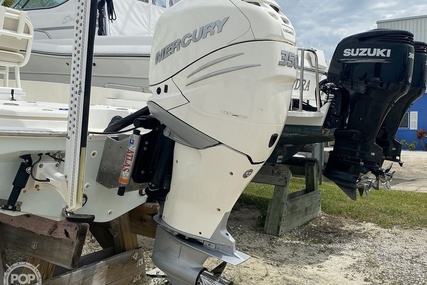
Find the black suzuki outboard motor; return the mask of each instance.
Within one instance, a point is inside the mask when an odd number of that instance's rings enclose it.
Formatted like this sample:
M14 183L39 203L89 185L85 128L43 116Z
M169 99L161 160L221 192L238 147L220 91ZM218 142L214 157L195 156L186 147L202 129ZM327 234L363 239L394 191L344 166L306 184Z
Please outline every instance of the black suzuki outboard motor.
M382 148L375 143L376 137L384 119L394 102L407 93L411 81L414 59L413 35L406 31L377 29L347 37L341 41L335 50L328 73L327 81L338 89L340 98L342 111L339 126L334 133L335 139L334 149L330 153L328 161L323 174L335 183L352 199L356 199L356 187L360 174L370 171L374 174L379 171L382 160Z
M427 44L423 42L414 42L415 52L415 58L411 86L407 94L401 97L393 106L387 115L377 136L376 143L383 148L383 159L398 162L401 164L401 151L402 145L395 139L395 135L399 127L401 120L415 100L421 97L426 92L427 72Z

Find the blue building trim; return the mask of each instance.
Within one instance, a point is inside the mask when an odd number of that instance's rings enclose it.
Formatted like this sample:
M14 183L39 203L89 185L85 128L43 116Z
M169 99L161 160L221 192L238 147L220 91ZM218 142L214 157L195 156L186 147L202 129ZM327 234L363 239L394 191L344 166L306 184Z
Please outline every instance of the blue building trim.
M409 122L409 126L406 128L399 128L396 135L396 139L399 141L405 140L408 143L416 142L416 150L425 150L423 143L417 140L417 130L422 129L427 130L427 93L415 101L411 107L409 108L408 113L416 111L418 114L415 127L410 128L411 122ZM427 137L423 142L427 143ZM403 149L407 149L407 147L403 147ZM411 123L414 125L414 122Z

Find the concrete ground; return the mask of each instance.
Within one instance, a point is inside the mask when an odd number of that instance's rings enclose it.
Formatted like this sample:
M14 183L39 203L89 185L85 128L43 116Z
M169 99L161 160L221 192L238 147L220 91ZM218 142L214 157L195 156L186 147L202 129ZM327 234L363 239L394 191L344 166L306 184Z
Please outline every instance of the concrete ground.
M393 190L399 190L420 192L427 193L427 151L402 151L401 155L401 159L404 163L401 168L398 163L394 163L392 168L395 172L393 179L391 183ZM389 162L386 161L383 166L387 166Z
M411 151L403 150L401 154L401 160L403 164L402 168L397 162L384 161L383 167L387 167L391 163L393 163L392 169L395 173L391 182L391 189L394 190L411 191L418 192L427 193L427 151ZM330 147L325 147L324 151L325 157L325 161L327 161L328 153L334 148ZM308 157L311 154L307 154Z

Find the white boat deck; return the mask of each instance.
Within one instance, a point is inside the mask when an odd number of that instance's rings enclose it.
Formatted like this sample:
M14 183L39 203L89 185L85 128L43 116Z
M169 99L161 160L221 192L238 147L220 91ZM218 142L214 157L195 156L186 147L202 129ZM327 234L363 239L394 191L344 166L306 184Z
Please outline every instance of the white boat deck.
M0 136L4 135L11 136L21 136L25 135L34 136L65 136L67 131L67 120L69 107L68 102L68 98L70 93L68 84L22 81L24 89L27 93L20 92L16 92L16 96L12 99L11 95L5 92L0 95ZM89 122L89 132L103 132L110 122L113 117L117 116L126 117L137 110L146 106L147 98L152 95L147 93L93 87L91 94L91 102Z
M42 135L55 136L65 136L67 129L68 105L59 103L18 101L12 101L0 100L0 135L33 135L38 136ZM90 132L102 132L108 125L111 120L114 116L120 116L124 117L130 114L133 110L128 108L99 105L93 105L90 110L89 129Z

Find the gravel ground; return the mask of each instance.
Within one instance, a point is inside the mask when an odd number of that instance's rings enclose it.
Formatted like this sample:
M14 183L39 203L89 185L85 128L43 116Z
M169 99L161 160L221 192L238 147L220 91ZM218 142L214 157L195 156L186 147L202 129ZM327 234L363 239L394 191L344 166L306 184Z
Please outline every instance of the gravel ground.
M389 229L383 229L371 223L358 223L350 220L327 215L322 216L299 228L281 237L268 237L263 241L264 235L261 229L252 224L251 230L244 229L240 224L247 224L249 220L235 221L230 221L230 228L237 227L241 231L236 238L240 244L248 249L249 254L252 254L254 248L257 258L251 262L255 265L265 263L268 273L266 277L255 281L241 280L235 284L400 284L427 284L427 229L410 230L397 228ZM238 209L234 215L243 215L250 219L249 216L255 209ZM256 239L259 245L255 246L249 241L253 240L253 234L260 237Z
M229 230L235 239L238 249L252 256L249 260L237 266L228 265L223 275L227 279L233 281L235 285L290 285L305 284L309 285L368 284L374 285L379 284L408 285L427 284L427 229L404 229L396 227L391 229L383 229L371 223L360 223L350 220L324 214L305 225L288 233L281 237L270 236L263 233L263 229L258 226L259 211L251 207L235 206L229 221ZM149 271L155 267L149 259L152 243L151 239L141 238L140 242L147 250L147 267ZM213 269L219 262L215 260L208 260L206 266ZM154 284L167 284L158 280Z

